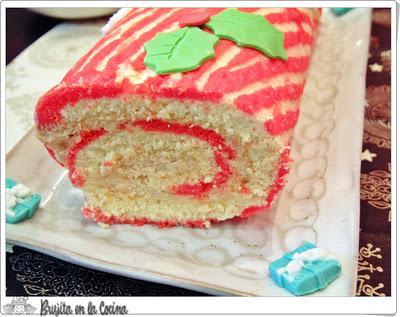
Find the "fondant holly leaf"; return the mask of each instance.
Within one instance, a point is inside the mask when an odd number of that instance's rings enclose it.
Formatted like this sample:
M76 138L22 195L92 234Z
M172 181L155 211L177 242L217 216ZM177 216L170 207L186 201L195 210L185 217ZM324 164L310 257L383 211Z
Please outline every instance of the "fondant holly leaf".
M250 47L258 50L270 57L275 58L287 59L287 55L284 46L284 33L279 30L272 25L261 15L243 12L235 9L228 9L212 17L206 26L214 31L217 36L221 38L225 38L233 41L238 45L244 47Z
M146 56L144 60L145 65L155 70L157 74L167 74L179 72L184 72L198 68L203 62L215 56L214 47L219 40L216 36L203 31L197 27L186 27L177 31L165 33L160 33L153 39L145 44Z

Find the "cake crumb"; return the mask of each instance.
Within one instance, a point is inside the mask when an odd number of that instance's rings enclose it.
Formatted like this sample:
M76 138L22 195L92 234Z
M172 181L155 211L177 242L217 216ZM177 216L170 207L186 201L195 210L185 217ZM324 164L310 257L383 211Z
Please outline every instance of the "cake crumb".
M98 224L102 229L106 229L110 227L110 225L106 223L98 222Z

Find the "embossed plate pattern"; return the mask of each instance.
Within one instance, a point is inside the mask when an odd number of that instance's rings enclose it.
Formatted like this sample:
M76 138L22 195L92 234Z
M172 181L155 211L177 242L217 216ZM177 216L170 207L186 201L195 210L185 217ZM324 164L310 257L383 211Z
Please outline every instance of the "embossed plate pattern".
M294 161L287 184L274 207L268 212L240 221L230 221L204 229L171 228L161 230L148 225L141 227L118 225L105 229L82 217L80 211L83 200L81 192L71 186L65 173L47 154L32 132L16 133L7 136L7 175L30 186L44 197L41 209L34 218L21 224L5 226L7 239L10 243L26 246L83 265L128 276L176 285L217 294L284 296L290 294L273 284L267 273L268 263L281 256L283 252L296 247L304 240L318 244L328 249L337 256L343 265L343 274L328 288L313 295L320 296L347 296L354 295L358 244L359 186L364 98L364 86L369 34L370 14L369 9L356 9L341 18L335 18L326 11L323 17L302 102L300 119L295 131L292 155ZM39 94L58 80L71 60L80 55L75 52L82 49L76 42L89 46L99 37L99 25L61 25L43 37L10 65L6 72L7 86L7 126L17 126L26 132L32 124L29 115ZM32 70L41 81L37 86L40 91L29 91L29 81L33 81Z

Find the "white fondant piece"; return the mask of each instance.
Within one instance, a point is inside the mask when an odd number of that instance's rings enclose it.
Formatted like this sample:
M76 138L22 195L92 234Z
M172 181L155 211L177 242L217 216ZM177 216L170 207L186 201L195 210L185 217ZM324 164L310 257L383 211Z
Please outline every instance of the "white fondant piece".
M10 189L10 193L16 197L14 198L18 198L23 199L28 197L31 193L31 192L30 188L22 184L17 184L17 185Z
M16 198L13 194L8 191L6 191L5 200L6 209L10 209L14 207L16 204Z
M131 9L132 8L121 8L113 15L112 15L108 21L101 29L102 34L106 34L113 26L116 22L123 18Z
M15 212L11 209L7 208L6 210L6 214L7 214L13 217L15 216Z

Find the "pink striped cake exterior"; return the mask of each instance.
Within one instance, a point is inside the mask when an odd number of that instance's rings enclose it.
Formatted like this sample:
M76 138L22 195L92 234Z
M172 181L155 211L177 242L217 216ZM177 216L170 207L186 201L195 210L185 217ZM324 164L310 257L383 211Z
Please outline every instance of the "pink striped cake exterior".
M215 47L215 58L208 60L195 70L167 75L158 75L144 64L145 52L144 45L159 33L175 31L194 20L223 12L224 8L133 8L114 24L92 49L77 62L58 85L42 96L36 107L35 118L38 136L54 159L69 170L70 182L86 191L88 198L83 214L103 223L126 223L137 225L152 223L161 226L181 225L203 227L211 223L235 217L245 217L269 207L283 186L288 171L290 139L299 115L299 105L305 83L312 47L318 27L320 9L284 8L244 8L239 10L262 15L273 25L284 33L284 46L288 56L287 60L269 58L258 50L241 47L228 40L221 39ZM165 152L170 161L180 160L169 146L179 141L184 146L193 146L192 153L184 152L186 162L189 157L197 158L193 151L204 151L204 160L210 160L211 167L203 166L201 160L193 161L195 171L201 175L191 175L189 167L181 173L176 169L167 167L164 174L155 173L160 185L160 193L154 181L134 169L139 167L125 160L129 158ZM259 167L264 149L270 149L266 172L260 173ZM156 208L148 198L153 195L161 197ZM164 143L156 150L146 148L146 144ZM131 154L122 149L128 144L133 149ZM162 206L171 206L180 212L168 211ZM138 164L147 169L144 159L139 158ZM198 206L209 206L204 211L197 213ZM176 183L168 175L173 176L184 181ZM245 204L240 202L240 194L247 199ZM133 148L140 143L144 150ZM148 212L140 208L148 208L155 211ZM250 152L259 146L259 152ZM209 120L211 112L215 121ZM221 211L213 213L216 207ZM267 178L259 174L269 174Z

